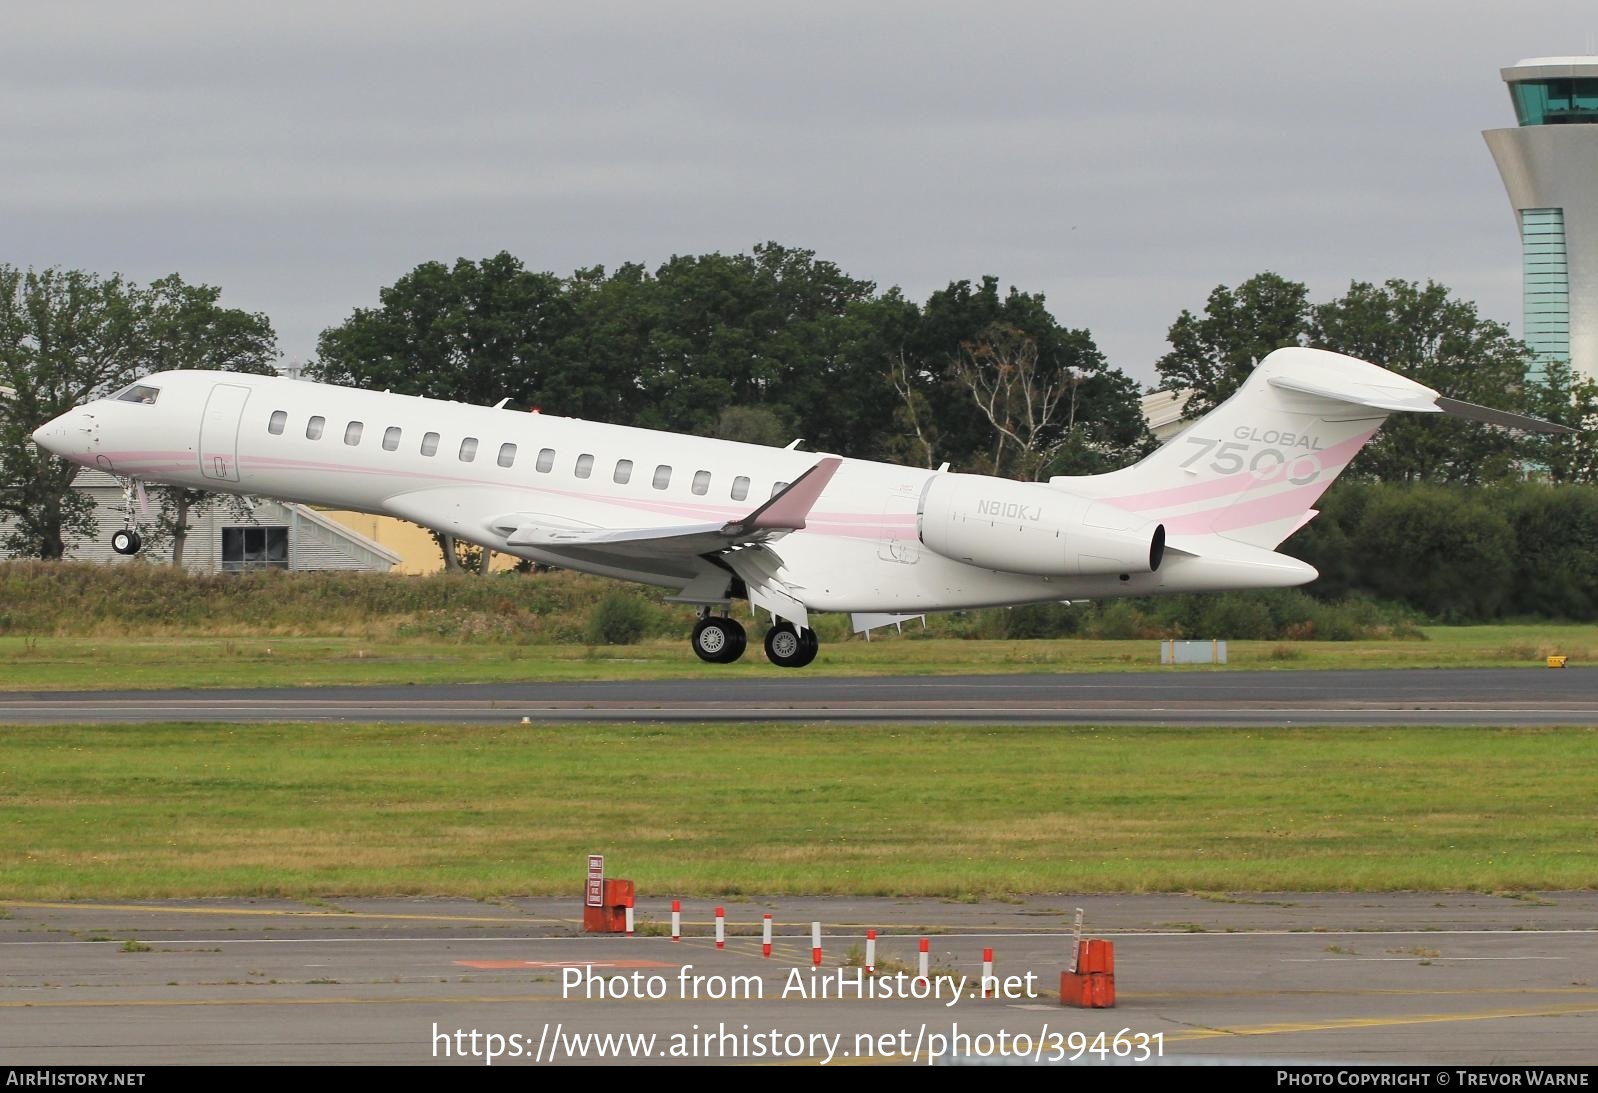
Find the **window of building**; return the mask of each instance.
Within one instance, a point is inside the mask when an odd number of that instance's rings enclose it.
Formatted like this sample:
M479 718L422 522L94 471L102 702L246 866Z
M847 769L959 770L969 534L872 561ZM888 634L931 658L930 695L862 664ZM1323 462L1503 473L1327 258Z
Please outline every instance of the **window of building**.
M1598 122L1598 78L1569 78L1560 77L1517 81L1510 84L1509 88L1520 125L1578 124Z
M261 569L289 569L289 529L285 527L238 526L221 528L221 568L227 572L240 572Z
M695 473L692 484L692 492L697 495L704 495L708 493L711 481L711 472L704 470L700 470Z
M383 449L389 451L393 451L397 450L402 438L402 431L400 427L391 427L386 428L382 444Z
M461 462L471 462L475 460L479 442L477 438L467 437L462 440L458 453L458 457Z
M282 435L285 429L287 416L285 411L279 410L273 412L270 417L268 427L268 432L273 435Z
M617 461L613 476L613 481L618 484L627 484L630 480L633 464L632 460L626 459L622 459Z
M433 456L437 453L440 442L440 434L436 432L425 433L420 446L420 454L427 457Z
M737 476L733 482L731 490L731 498L735 501L741 501L747 499L750 483L750 479L746 476Z
M581 454L576 461L574 468L574 476L580 479L586 479L590 477L594 462L594 456L590 454Z
M789 483L780 481L775 483L772 488L771 495L773 497L788 487Z
M668 465L658 465L654 473L652 481L653 489L664 490L669 487L673 469Z
M540 449L535 465L537 471L541 473L549 473L552 469L555 458L555 450L548 448Z
M344 444L351 446L355 446L359 444L363 430L363 423L356 421L352 421L348 423L344 436Z
M517 449L517 445L513 443L503 443L500 448L497 459L498 466L508 468L514 465Z
M307 439L316 440L320 439L323 435L325 424L325 418L321 416L312 416L308 421L305 434Z

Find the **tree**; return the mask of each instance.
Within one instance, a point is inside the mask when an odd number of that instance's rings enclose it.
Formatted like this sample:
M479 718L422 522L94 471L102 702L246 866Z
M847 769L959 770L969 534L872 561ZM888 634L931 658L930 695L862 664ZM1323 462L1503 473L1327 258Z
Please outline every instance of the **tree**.
M730 406L721 410L711 434L720 439L751 444L782 447L794 439L793 430L780 419L774 410L764 406Z
M1404 486L1384 483L1365 504L1354 537L1366 555L1368 587L1381 597L1407 602L1444 622L1472 621L1496 617L1509 601L1510 583L1502 578L1514 569L1514 533L1503 513L1482 496L1433 485ZM1370 558L1380 559L1380 564L1368 565Z
M0 512L12 517L12 529L1 546L17 554L59 559L71 535L93 532L92 503L71 488L79 467L38 450L29 439L33 430L72 407L110 393L152 370L199 367L268 372L277 353L270 323L264 316L220 307L216 287L186 284L175 274L141 287L116 275L107 278L77 270L24 271L0 264L0 385L15 389L0 424Z
M1078 393L1082 377L1077 371L1040 368L1038 343L1018 329L995 324L985 329L977 339L962 344L956 372L995 431L995 445L991 462L994 473L1035 481L1046 468L1052 454L1047 440L1073 428L1079 404Z
M1313 308L1308 334L1309 344L1367 360L1433 388L1445 396L1513 411L1525 410L1527 349L1500 323L1480 317L1473 303L1455 298L1445 286L1392 279L1379 286L1355 281L1344 296ZM1526 453L1515 434L1442 415L1394 414L1353 462L1348 473L1388 481L1438 481L1476 484L1518 476Z
M555 348L571 331L574 313L564 285L554 274L529 272L512 254L504 252L476 263L463 258L450 267L440 262L424 262L379 293L380 307L356 310L342 325L322 331L316 360L306 369L311 376L331 382L487 405L507 398L521 406L546 406L575 417L605 413L609 399L605 377L592 375L581 362L562 362Z
M1302 344L1309 316L1307 286L1271 272L1258 274L1232 289L1220 284L1210 294L1202 317L1184 309L1167 333L1172 349L1155 364L1164 390L1192 389L1196 392L1187 407L1187 416L1196 417L1222 402L1240 386L1258 362L1275 349Z
M1531 451L1531 473L1557 484L1598 482L1598 384L1561 361L1546 362L1541 378L1527 384L1527 412L1542 419L1578 429L1574 434L1540 434L1528 438L1524 446Z
M1048 310L1043 296L1012 289L1001 297L998 279L990 276L980 282L958 281L931 295L913 328L904 333L887 359L887 372L897 398L897 420L909 431L908 449L930 466L945 459L964 469L1030 477L1079 473L1125 465L1152 444L1140 410L1137 386L1122 373L1109 367L1087 330L1063 327Z

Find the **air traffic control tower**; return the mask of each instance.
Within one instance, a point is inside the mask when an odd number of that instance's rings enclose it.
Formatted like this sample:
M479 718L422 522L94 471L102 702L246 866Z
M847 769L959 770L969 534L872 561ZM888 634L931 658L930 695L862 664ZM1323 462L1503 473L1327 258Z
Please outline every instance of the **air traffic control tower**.
M1483 134L1500 172L1517 219L1523 254L1524 338L1536 354L1530 375L1539 376L1546 362L1559 359L1587 377L1598 378L1598 56L1527 59L1501 71L1517 115L1518 128L1487 130Z

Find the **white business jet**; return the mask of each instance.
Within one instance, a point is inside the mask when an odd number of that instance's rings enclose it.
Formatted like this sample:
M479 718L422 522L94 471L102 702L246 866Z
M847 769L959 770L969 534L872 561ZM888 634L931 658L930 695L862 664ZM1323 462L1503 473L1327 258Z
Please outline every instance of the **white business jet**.
M773 664L802 668L817 655L811 612L849 612L857 632L933 611L1162 593L1286 587L1314 580L1315 569L1274 549L1315 515L1316 500L1392 412L1447 413L1526 430L1570 431L1545 422L1448 399L1420 384L1361 360L1314 349L1286 348L1269 354L1235 395L1134 466L1096 476L1051 478L1047 484L930 470L668 433L273 377L197 370L154 373L109 397L72 410L35 431L34 441L60 457L137 482L165 483L392 515L535 562L669 588L674 601L700 606L692 647L706 662L732 662L745 651L746 631L727 612L741 598L773 616L764 644ZM121 554L140 549L131 525L113 539Z

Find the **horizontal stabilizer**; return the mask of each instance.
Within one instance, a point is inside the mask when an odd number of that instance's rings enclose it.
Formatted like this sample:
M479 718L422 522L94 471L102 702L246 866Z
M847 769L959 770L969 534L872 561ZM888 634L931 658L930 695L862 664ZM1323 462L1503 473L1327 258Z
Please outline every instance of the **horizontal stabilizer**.
M1438 408L1447 414L1479 422L1507 427L1527 432L1557 434L1570 434L1580 431L1574 428L1537 418L1439 396L1436 401Z
M1431 389L1395 375L1390 377L1404 385L1371 382L1362 378L1357 382L1326 382L1318 377L1306 378L1295 375L1273 375L1268 381L1274 387L1387 412L1441 413L1483 423L1536 433L1574 433L1578 430L1541 419L1441 396Z

